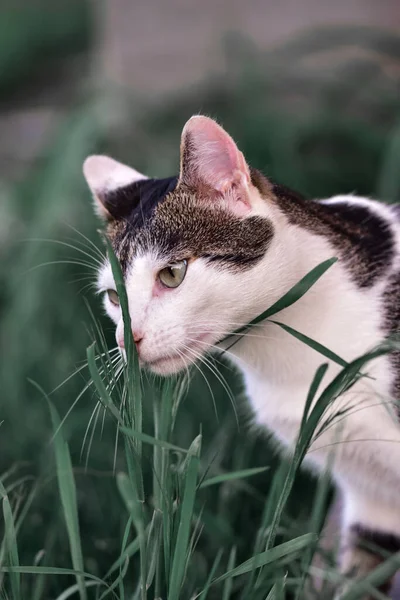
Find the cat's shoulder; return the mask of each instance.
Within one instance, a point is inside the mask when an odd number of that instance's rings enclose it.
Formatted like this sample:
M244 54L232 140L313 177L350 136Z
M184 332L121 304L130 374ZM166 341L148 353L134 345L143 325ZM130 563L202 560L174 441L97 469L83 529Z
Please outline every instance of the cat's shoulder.
M309 200L282 186L276 184L272 189L279 209L284 213L289 224L299 227L312 235L322 236L327 240L347 268L350 277L361 288L370 288L388 275L400 257L400 206L386 204L379 201L354 195L339 195L324 199Z
M338 195L328 198L314 201L329 211L336 214L345 220L353 221L362 224L371 221L378 221L396 226L400 224L400 204L388 204L371 198L348 194Z

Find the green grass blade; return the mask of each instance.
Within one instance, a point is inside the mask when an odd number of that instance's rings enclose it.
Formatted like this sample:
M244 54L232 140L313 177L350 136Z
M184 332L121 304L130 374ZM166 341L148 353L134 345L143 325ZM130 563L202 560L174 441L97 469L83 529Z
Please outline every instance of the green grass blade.
M206 600L209 591L212 584L213 579L220 563L223 554L223 550L219 549L209 573L205 586L202 591L200 595L199 597L198 595L199 600Z
M114 252L110 241L106 237L107 255L110 263L120 302L124 325L124 342L128 365L133 363L134 358L134 343L131 328L131 320L129 310L128 299L121 267L119 262Z
M321 365L317 370L310 387L304 408L299 436L294 452L285 477L284 474L285 464L282 462L282 469L277 474L282 482L281 492L275 508L266 545L266 549L273 547L277 529L294 483L296 474L300 466L305 453L300 451L308 448L307 442L303 443L303 431L308 431L310 436L309 441L318 423L314 424L314 429L308 428L308 421L307 416L320 384L327 369L327 365Z
M123 425L123 422L120 414L118 410L114 404L110 395L99 372L98 368L96 364L95 347L95 342L87 348L87 358L88 366L90 373L92 379L95 386L100 399L103 404L111 413L120 424Z
M193 516L199 466L199 458L201 443L201 436L198 436L193 442L189 450L188 461L185 477L184 491L182 505L180 511L180 518L174 553L170 578L168 600L178 600L183 582L188 551L191 524Z
M69 541L72 563L75 570L83 571L83 559L79 529L78 512L76 498L76 490L69 450L68 446L59 433L54 441L56 458L58 484ZM86 600L86 589L82 577L79 576L78 581L79 592L81 600ZM53 424L55 430L59 424L59 418L53 406L50 407Z
M57 600L66 600L72 596L77 592L79 592L79 588L78 584L74 584L65 590L59 595L54 599ZM94 581L87 581L89 582L85 582L85 587L87 588L100 585L96 582Z
M213 584L221 582L228 578L236 577L250 572L255 568L257 568L277 562L280 564L292 560L294 554L302 551L315 541L316 537L314 534L308 533L258 554L251 558L214 580Z
M275 583L273 587L266 598L266 600L276 600L276 589L277 587Z
M328 364L323 364L318 368L310 386L307 397L305 405L301 422L300 431L302 431L306 424L312 404L318 391L320 385L328 369Z
M144 442L162 449L169 450L185 454L188 454L190 450L185 449L170 443L166 441L161 440L151 436L145 433L124 427L120 427L121 431L129 437L137 438Z
M123 548L119 557L112 565L105 575L105 579L108 579L114 571L115 572L119 568L121 568L126 561L128 559L133 556L139 551L140 547L140 542L138 537L137 537L125 547L127 548Z
M275 314L290 306L296 302L307 293L312 286L324 275L326 271L330 268L337 262L337 258L331 258L321 263L315 267L308 273L274 304L268 309L254 319L249 324L249 326L255 325L264 320L269 318Z
M8 560L11 590L13 595L13 599L20 600L21 596L20 575L15 569L15 568L19 567L19 559L15 525L12 511L6 490L0 481L0 492L2 499L2 503L4 523L4 537L5 549ZM4 569L2 565L0 569Z
M331 258L321 263L315 267L308 273L277 301L270 307L251 321L245 326L234 331L232 335L237 334L267 319L293 304L306 294L309 290L325 273L330 267L337 262L337 258ZM231 336L227 336L226 340Z
M113 566L117 563L115 569L119 567L119 575L114 581L110 588L111 589L115 589L118 585L120 588L120 596L123 596L123 580L126 574L127 569L129 564L129 556L126 555L128 539L132 525L132 517L130 516L126 525L122 542L120 557L109 571L105 577L105 579L108 579L110 575L114 570ZM110 593L106 590L98 600L103 600ZM139 543L137 543L137 549L139 549ZM134 541L138 541L137 537Z
M113 251L111 244L108 239L106 240L108 257L110 261L114 279L119 297L122 312L124 327L124 339L127 362L125 373L126 374L129 404L132 410L131 417L131 426L138 432L142 432L142 399L139 363L131 327L128 299L121 267L119 262ZM140 461L142 449L141 439L136 439L136 450Z
M233 584L233 576L229 576L231 577L226 578L223 589L222 597L221 600L230 600L232 592ZM234 546L231 550L229 557L227 566L228 572L233 572L236 560L236 547Z
M58 486L68 535L71 557L73 566L76 571L83 571L83 559L79 526L78 513L75 482L68 444L62 437L62 432L59 431L53 440L56 462ZM47 401L51 417L54 432L59 429L60 423L60 418L55 408L46 394L38 385L32 382L44 397ZM87 600L86 588L84 584L84 580L82 576L77 576L77 583L81 600Z
M244 479L266 471L270 468L268 467L259 467L255 468L251 468L219 475L211 477L205 480L200 484L199 489L202 489L210 486L229 481Z
M301 431L295 452L298 462L302 461L312 440L315 431L329 405L341 394L349 389L360 376L361 369L371 361L378 357L383 356L391 352L393 348L391 343L384 343L374 350L361 356L350 363L344 368L339 373L327 387L323 390ZM396 343L393 347L397 348Z
M74 569L63 568L47 566L43 567L37 566L29 566L21 565L17 567L12 567L2 566L1 570L8 573L14 571L21 574L42 575L52 576L57 575L65 576L66 575L71 575L83 580L85 578L97 583L97 585L109 588L108 584L100 578L87 572ZM117 598L114 593L113 596Z
M153 582L161 550L162 530L162 515L159 510L155 510L152 519L149 530L147 544L147 568L146 589L149 589Z
M145 600L147 596L146 584L147 576L147 547L145 531L143 520L143 507L138 495L138 492L132 480L124 473L119 473L117 476L117 486L123 500L131 516L136 529L139 541L140 559L140 590L142 600Z
M383 583L391 579L400 568L400 552L399 552L389 557L385 562L382 563L360 581L355 582L347 592L342 595L341 600L362 600L368 592L377 588ZM379 592L375 591L378 597Z
M314 533L319 536L323 526L327 512L328 499L331 482L330 476L331 466L329 460L328 467L323 473L318 482L316 494L313 503L312 511L310 519L309 531ZM304 596L304 587L309 576L310 567L317 548L317 543L310 545L305 551L301 561L300 570L301 568L301 579L297 586L295 600L301 600Z
M344 367L348 365L346 361L323 345L302 333L283 323L278 322L273 320L268 321L280 327L288 333L303 343L307 345L317 352L341 366Z

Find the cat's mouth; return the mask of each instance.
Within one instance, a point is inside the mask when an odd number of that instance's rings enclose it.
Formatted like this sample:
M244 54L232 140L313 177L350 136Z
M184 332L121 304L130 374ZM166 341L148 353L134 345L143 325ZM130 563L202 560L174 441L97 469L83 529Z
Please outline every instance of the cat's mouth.
M143 360L143 366L156 374L165 376L177 373L196 361L202 356L211 345L211 342L207 343L206 338L208 338L210 334L204 334L196 339L187 344L177 351L172 351L161 356L153 360Z

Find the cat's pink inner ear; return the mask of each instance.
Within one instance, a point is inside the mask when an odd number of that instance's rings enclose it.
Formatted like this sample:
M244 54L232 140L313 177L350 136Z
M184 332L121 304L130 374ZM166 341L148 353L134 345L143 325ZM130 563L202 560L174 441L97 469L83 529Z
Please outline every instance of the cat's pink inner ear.
M223 195L236 189L237 194L229 194L232 202L240 196L240 202L246 201L244 195L250 182L250 172L243 155L227 132L212 119L202 116L194 116L187 122L182 133L181 152L181 167L180 180L189 186L198 187L205 187Z

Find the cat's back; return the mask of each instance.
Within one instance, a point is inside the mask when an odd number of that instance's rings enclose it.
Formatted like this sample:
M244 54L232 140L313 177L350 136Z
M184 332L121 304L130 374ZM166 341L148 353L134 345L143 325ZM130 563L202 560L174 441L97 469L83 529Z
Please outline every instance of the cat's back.
M367 198L350 195L342 195L315 202L322 225L323 233L340 253L343 262L347 267L349 275L359 288L367 290L377 285L382 288L386 279L392 281L393 277L400 273L400 205L396 204L391 205Z

